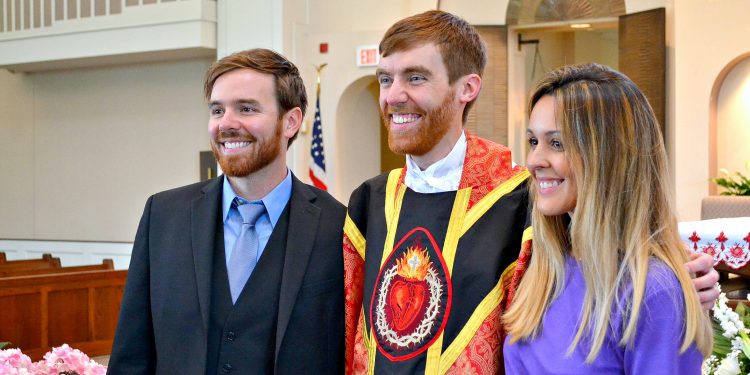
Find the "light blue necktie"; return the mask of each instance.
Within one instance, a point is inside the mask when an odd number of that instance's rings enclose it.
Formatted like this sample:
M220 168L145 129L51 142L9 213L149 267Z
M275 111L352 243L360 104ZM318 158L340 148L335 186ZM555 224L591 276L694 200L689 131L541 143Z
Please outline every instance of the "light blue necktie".
M227 269L231 294L233 303L235 303L249 278L256 264L259 244L257 232L255 229L255 224L259 217L265 212L265 208L263 204L246 203L236 206L242 218L242 225L241 232L236 242L232 251Z

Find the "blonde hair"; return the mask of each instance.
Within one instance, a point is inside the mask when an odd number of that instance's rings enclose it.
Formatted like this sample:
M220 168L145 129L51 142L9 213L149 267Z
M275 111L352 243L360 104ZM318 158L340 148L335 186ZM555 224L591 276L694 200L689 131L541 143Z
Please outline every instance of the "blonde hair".
M599 353L609 326L613 308L622 309L624 329L620 346L633 342L645 289L650 258L658 259L671 269L679 281L684 299L684 337L681 347L682 353L694 342L705 357L710 353L712 345L712 330L709 320L702 310L689 274L684 267L688 255L679 237L668 184L667 157L658 123L646 98L637 86L623 74L597 63L562 67L552 72L539 84L531 97L529 111L544 96L551 96L555 102L555 115L566 154L577 185L577 204L572 215L544 216L534 207L532 211L532 225L534 229L532 258L512 304L503 318L512 342L533 337L539 332L543 316L551 301L564 289L565 255L569 254L579 260L586 287L579 328L568 352L573 351L583 336L590 336L592 345L585 362L591 363ZM627 306L619 306L621 285L632 284L632 295L626 295ZM536 188L532 182L531 189L533 198Z

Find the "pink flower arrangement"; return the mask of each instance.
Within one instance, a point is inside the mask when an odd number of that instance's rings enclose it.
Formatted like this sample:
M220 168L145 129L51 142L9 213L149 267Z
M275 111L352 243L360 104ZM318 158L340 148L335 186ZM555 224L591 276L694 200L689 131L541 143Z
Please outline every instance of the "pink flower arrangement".
M0 350L0 374L16 375L17 374L22 375L33 374L32 369L33 365L32 362L28 356L22 353L20 349L6 349L4 350Z
M72 348L65 343L62 346L54 348L49 352L45 354L43 359L37 362L33 363L28 356L24 354L18 349L10 349L0 350L0 374L5 375L58 375L62 374L69 375L106 375L106 367L92 360L84 353L77 349Z

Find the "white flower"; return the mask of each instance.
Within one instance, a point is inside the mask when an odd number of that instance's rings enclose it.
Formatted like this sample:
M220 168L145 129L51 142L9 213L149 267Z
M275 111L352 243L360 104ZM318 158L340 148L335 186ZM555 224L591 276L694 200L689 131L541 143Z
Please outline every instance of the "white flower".
M727 355L721 362L719 366L715 371L715 375L736 375L740 374L739 364L737 360L737 353L733 351L733 352Z
M718 364L718 358L714 355L713 354L703 362L701 374L704 375L710 375L715 373L716 367Z
M740 351L742 350L743 342L742 338L739 336L735 336L737 337L732 338L731 343L731 347L733 351Z
M714 317L718 320L723 331L723 336L731 339L734 337L740 332L748 333L750 330L746 329L738 314L727 306L727 298L725 293L721 293L717 302L713 309Z

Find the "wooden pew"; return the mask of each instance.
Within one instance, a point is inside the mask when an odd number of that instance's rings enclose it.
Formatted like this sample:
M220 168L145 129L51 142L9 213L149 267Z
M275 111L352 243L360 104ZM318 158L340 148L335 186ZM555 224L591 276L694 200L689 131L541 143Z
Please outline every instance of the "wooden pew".
M6 254L4 251L0 251L0 264L3 264L9 262L27 261L30 260L39 260L37 259L30 259L14 260L8 261L7 258ZM45 253L42 255L42 259L47 259L47 260L52 258L52 255L49 253Z
M15 269L5 270L0 267L0 277L24 276L48 274L66 273L86 271L105 270L114 270L114 264L112 259L104 259L101 264L52 268L42 269L44 268L36 269L30 269L26 270L22 269Z
M0 263L0 271L23 271L40 269L61 268L61 263L59 257L54 257L50 254L47 253L42 255L42 258L5 261L4 263Z
M0 337L18 347L33 360L39 360L52 347L66 343L92 356L102 355L110 352L118 317L120 304L127 274L127 270L98 270L80 272L8 277L0 278L0 314L2 322L0 326Z

